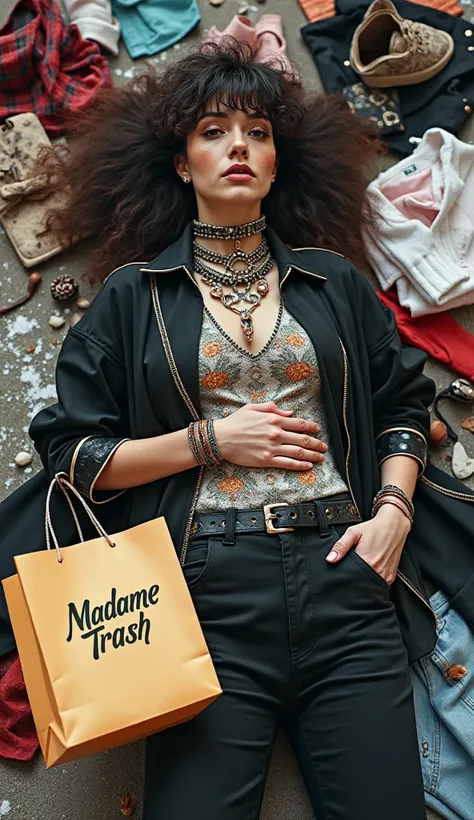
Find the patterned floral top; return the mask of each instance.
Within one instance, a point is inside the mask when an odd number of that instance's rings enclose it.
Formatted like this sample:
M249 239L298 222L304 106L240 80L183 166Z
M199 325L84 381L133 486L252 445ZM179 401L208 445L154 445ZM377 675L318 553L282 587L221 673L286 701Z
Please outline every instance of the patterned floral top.
M201 403L204 418L222 418L248 403L275 401L281 409L292 409L294 416L317 421L322 431L317 435L329 445L324 462L305 472L277 469L263 469L240 467L227 462L205 469L196 509L200 512L237 507L242 509L258 507L280 500L289 503L297 503L347 491L347 486L337 469L331 451L327 423L322 403L318 364L314 348L306 332L282 305L276 326L267 344L258 354L251 354L234 342L217 323L209 312L205 309L200 341L199 360Z

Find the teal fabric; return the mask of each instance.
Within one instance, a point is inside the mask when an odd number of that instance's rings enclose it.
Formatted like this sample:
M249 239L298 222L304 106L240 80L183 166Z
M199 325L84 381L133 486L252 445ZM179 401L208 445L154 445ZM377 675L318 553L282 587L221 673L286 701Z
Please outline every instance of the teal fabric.
M185 37L200 22L200 14L196 0L112 0L113 13L120 23L123 40L130 55L134 59L142 56L155 54L168 48Z

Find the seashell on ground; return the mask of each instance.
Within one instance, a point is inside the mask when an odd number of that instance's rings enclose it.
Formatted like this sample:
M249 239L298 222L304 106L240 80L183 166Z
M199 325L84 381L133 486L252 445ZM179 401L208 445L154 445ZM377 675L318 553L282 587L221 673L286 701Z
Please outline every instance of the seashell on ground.
M469 457L463 445L459 441L454 444L451 463L452 473L459 479L465 479L471 476L474 472L474 459L470 458Z

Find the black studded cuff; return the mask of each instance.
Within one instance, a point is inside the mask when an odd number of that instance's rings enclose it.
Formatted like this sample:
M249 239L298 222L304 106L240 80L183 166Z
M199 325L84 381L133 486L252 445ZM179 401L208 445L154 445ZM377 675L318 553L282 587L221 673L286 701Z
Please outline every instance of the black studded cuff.
M376 449L379 465L389 458L394 456L401 455L412 457L418 461L420 466L419 471L419 476L423 473L426 465L427 455L427 442L424 436L417 431L407 428L395 428L383 432L376 438Z
M84 495L91 501L98 504L107 502L121 495L125 490L117 491L98 491L93 489L102 471L115 451L127 438L120 439L105 437L94 437L90 436L81 440L77 446L72 459L69 474L70 482Z

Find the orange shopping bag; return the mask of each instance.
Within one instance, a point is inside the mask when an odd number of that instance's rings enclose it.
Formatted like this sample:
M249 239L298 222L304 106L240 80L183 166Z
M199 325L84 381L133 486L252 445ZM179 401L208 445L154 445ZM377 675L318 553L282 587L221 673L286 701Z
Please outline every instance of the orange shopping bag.
M2 581L38 736L47 767L121 745L194 717L222 692L164 518L155 519L109 537L77 491L60 472L51 483L46 504L47 550L15 557L17 575ZM51 494L56 483L64 492L76 522L81 543L60 549L52 527L49 509ZM101 537L85 542L68 490L78 497ZM50 534L56 548L51 550Z

